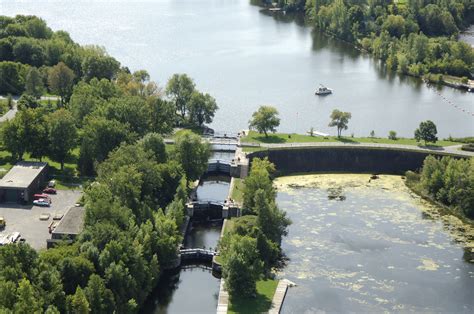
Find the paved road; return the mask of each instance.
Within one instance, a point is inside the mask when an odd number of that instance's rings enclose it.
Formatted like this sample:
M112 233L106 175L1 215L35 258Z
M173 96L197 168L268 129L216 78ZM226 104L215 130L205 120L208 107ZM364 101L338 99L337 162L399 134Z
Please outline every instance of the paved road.
M18 97L16 96L14 97L13 98L13 104L14 102L13 108L7 112L1 117L0 118L0 123L1 123L7 120L14 118L18 110L17 111L17 107L16 103L18 99ZM41 100L46 100L57 101L59 97L55 96L43 96L42 95ZM6 99L6 97L0 96L0 100L5 99Z
M340 142L302 143L267 144L265 143L258 144L241 142L241 146L263 147L266 148L279 148L310 147L346 147L369 148L375 148L398 149L434 153L447 154L470 157L474 157L474 152L470 152L461 150L460 149L462 145L457 145L442 147L426 147L410 145L393 144L371 143L346 143Z
M14 103L13 108L8 111L1 117L0 118L0 123L4 122L13 118L14 118L17 112L17 107L16 103Z

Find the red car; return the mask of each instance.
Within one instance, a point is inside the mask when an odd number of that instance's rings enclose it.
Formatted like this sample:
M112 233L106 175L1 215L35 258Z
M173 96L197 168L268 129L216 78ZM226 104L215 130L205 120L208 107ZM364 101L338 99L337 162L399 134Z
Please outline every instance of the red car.
M47 189L46 187L43 191L43 193L52 194L56 194L57 192L57 190L53 188L49 187Z
M34 194L33 196L34 200L45 199L50 200L50 199L49 195L45 194Z

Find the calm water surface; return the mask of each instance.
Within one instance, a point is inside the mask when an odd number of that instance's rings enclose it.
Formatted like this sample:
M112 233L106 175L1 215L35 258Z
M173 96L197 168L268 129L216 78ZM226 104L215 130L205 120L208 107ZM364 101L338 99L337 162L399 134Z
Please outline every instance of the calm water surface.
M229 132L245 128L252 113L262 104L274 104L282 117L280 131L305 133L311 127L331 134L335 132L327 126L330 112L335 108L352 112L352 118L347 134L367 136L373 129L378 136L386 136L389 130L396 130L401 136L411 136L421 120L431 119L437 124L440 137L474 135L474 95L447 88L436 91L428 88L415 79L388 75L378 62L348 46L320 35L288 18L273 18L260 13L259 8L249 4L249 0L148 0L132 1L90 0L60 1L28 0L22 1L0 0L0 15L33 14L43 17L54 29L63 29L71 33L72 38L82 44L104 45L110 53L133 70L145 68L163 86L172 73L187 73L195 79L198 88L215 96L220 108L211 127ZM336 90L332 96L316 97L313 92L320 82Z
M202 179L197 189L197 194L198 200L207 201L205 200L214 201L222 201L226 200L229 192L230 182L230 178L225 176L212 176Z
M283 308L283 313L344 312L375 312L391 311L440 312L474 312L474 265L466 261L467 257L464 250L473 250L474 232L449 215L441 218L436 210L421 202L419 198L410 195L400 178L384 176L379 181L368 183L368 175L321 175L310 180L306 177L279 180L278 205L287 212L293 222L289 230L289 236L283 241L283 248L290 262L281 275L299 285L289 290ZM344 196L333 200L328 199L329 195ZM288 182L294 185L288 188Z

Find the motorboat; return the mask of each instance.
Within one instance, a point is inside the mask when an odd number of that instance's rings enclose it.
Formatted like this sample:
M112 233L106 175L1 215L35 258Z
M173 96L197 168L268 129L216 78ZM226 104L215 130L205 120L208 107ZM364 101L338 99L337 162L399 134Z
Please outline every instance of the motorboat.
M321 84L318 88L315 93L317 95L327 95L332 94L332 89L330 89L326 87Z

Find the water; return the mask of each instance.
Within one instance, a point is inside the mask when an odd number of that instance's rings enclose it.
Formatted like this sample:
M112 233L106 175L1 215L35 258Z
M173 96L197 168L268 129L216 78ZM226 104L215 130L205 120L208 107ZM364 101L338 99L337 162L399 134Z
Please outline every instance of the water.
M141 312L145 314L152 313L158 314L173 313L215 313L217 306L217 302L220 280L212 276L210 270L197 267L187 269L183 269L176 273L167 273L159 284L159 288L155 290L148 300Z
M203 248L208 249L210 248L214 250L216 249L222 228L222 224L211 225L207 224L205 225L196 223L192 223L184 244L185 248Z
M464 252L474 249L474 230L451 216L441 216L436 208L428 205L409 193L400 177L385 176L368 184L369 175L321 175L278 179L278 205L285 210L293 221L288 237L283 241L283 249L290 259L281 276L295 282L299 286L289 289L282 313L337 312L382 312L386 311L417 312L474 312L474 265L466 261L471 257ZM345 196L345 200L331 200L327 197L334 194ZM300 186L290 188L288 184Z
M474 135L474 118L465 111L474 112L474 95L448 88L441 88L440 93L460 110L416 79L387 74L379 62L346 45L318 34L286 17L276 19L263 14L247 0L184 0L94 1L90 0L62 1L26 0L22 1L0 0L0 15L33 14L41 16L56 30L65 29L78 43L102 45L114 56L133 70L145 68L162 87L173 73L187 73L195 79L198 88L215 96L220 107L212 127L218 130L234 132L246 127L251 114L262 104L272 104L278 108L282 119L279 131L304 133L311 128L332 134L336 131L327 127L330 113L334 108L352 112L348 133L367 137L373 129L377 136L386 136L389 130L396 130L400 136L413 136L413 131L422 120L431 119L437 124L440 137ZM334 89L336 93L327 97L316 97L313 92L320 82Z
M469 44L474 47L474 26L472 26L464 32L460 34L460 40L461 40Z
M235 156L235 152L219 152L213 151L211 154L210 160L218 160L230 162Z
M198 200L205 201L218 201L222 202L226 200L229 192L230 182L230 177L226 176L209 176L200 181L200 183L197 189L197 196Z

